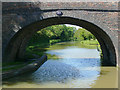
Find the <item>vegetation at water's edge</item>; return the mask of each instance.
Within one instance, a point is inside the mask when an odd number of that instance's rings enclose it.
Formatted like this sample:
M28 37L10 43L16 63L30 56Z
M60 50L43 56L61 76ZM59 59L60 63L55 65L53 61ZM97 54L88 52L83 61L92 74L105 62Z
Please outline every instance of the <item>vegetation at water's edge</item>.
M3 68L2 67L2 72L11 71L9 70L14 70L24 67L22 66L26 66L24 64L18 65L16 63L16 66L10 65L13 67L8 67L10 66Z
M65 25L55 25L53 26L47 27L41 30L40 30L34 34L32 38L30 40L26 49L25 58L23 59L29 59L40 58L44 53L50 45L61 42L74 41L79 41L82 45L91 46L95 45L99 45L99 43L96 39L95 36L88 31L82 28L79 28L78 30L74 27L68 27ZM17 69L23 67L25 65L23 60L23 62L17 62L4 64L3 62L3 67L6 67L1 70L6 71ZM50 59L57 59L59 58L55 55L53 55L47 54L49 60ZM102 57L102 54L101 55Z
M32 63L34 60L30 60L32 61L23 62L23 61L12 62L6 63L2 63L2 72L4 72L12 70L16 70L25 66L28 64Z
M96 39L95 36L85 29L83 28L79 28L78 30L74 27L68 27L65 25L53 25L55 26L50 26L38 31L31 39L29 42L29 43L26 49L26 53L25 58L29 59L33 58L37 58L43 55L46 50L46 47L47 49L50 45L60 42L75 41L80 41L81 44L90 45L99 45L99 43ZM53 56L47 55L51 57Z
M96 40L83 40L85 41L81 41L80 43L88 45L99 45L99 42Z

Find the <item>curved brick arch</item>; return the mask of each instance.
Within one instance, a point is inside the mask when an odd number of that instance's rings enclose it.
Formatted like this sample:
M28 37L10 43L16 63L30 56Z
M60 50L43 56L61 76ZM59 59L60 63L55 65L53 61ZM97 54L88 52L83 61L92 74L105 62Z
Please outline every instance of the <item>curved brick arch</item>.
M103 52L103 56L104 60L103 60L104 65L110 65L115 66L117 62L116 59L116 55L115 48L109 36L109 35L106 34L106 32L96 25L85 20L69 17L51 17L53 18L49 18L38 21L28 25L24 27L15 34L10 41L5 51L4 57L4 61L14 61L19 59L17 58L23 58L24 56L25 49L28 42L32 35L37 31L41 29L52 25L65 24L70 24L80 26L86 29L91 32L91 33L95 35L95 36L98 40L101 46Z

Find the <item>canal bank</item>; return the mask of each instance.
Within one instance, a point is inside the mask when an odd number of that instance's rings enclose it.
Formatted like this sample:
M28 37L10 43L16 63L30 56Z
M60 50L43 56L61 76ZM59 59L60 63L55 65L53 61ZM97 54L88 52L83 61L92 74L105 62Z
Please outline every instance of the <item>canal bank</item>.
M29 74L20 75L19 77L16 77L6 80L3 81L3 87L6 88L97 88L95 87L104 88L116 88L117 86L117 67L102 67L101 64L100 58L100 54L97 50L97 46L91 47L92 46L87 47L81 46L79 42L63 42L65 43L61 43L55 44L50 46L45 53L45 54L49 55L50 53L51 57L53 55L57 56L57 58L53 57L49 58L40 68L33 73Z
M35 72L41 65L47 61L47 57L48 56L44 55L40 58L35 60L30 63L29 62L24 65L24 64L18 66L22 66L21 67L14 69L7 70L3 72L2 73L2 79L7 79L15 77L26 73ZM8 69L9 68L13 66L13 68L17 65L12 65L9 67L8 65Z

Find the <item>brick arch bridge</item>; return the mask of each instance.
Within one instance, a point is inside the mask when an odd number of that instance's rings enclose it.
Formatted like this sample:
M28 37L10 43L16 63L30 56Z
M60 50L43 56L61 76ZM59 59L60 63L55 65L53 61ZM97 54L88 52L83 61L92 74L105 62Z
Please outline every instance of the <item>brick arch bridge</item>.
M36 31L46 27L48 26L60 24L71 24L80 26L87 29L89 31L95 35L99 42L101 46L103 53L103 54L105 65L110 65L114 66L118 65L118 20L117 22L118 17L118 13L119 11L117 7L118 7L118 2L95 2L97 3L92 2L86 3L88 2L72 2L74 3L68 2L29 2L31 3L26 2L20 3L21 2L16 3L18 2L9 3L5 2L1 5L3 5L2 13L3 19L2 17L3 25L2 31L3 35L2 37L3 43L2 42L3 48L3 61L6 62L11 62L19 59L24 57L25 48L30 38ZM60 17L57 16L55 12L59 10L64 14Z

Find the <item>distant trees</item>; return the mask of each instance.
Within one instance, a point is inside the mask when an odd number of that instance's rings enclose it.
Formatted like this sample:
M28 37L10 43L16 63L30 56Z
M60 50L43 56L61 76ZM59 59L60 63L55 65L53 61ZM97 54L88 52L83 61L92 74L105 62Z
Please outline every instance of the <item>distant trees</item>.
M98 44L97 40L94 39L96 39L95 36L85 29L81 28L77 30L75 27L68 27L65 25L53 25L55 26L50 26L45 28L38 31L33 36L30 40L27 47L26 48L26 57L24 58L34 58L34 55L33 54L40 56L42 56L45 50L47 49L44 49L55 43L69 41L80 41L80 42L88 45L91 44L97 45ZM95 40L90 40L93 39Z
M68 27L65 25L53 25L55 26L50 26L43 29L39 31L34 35L30 41L30 42L34 42L48 40L52 40L56 39L57 41L57 38L60 42L60 40L63 41L68 41L73 40L74 34L74 33L76 30L76 28L72 27Z
M91 39L95 40L96 38L94 35L85 29L83 28L79 29L74 33L74 35L75 40L80 40L78 41L87 40L91 40Z
M45 41L48 42L53 42L51 41L57 42L58 39L58 42L63 41L72 41L70 40L75 41L89 40L94 39L94 40L96 39L95 36L85 29L81 28L77 30L75 27L68 27L65 25L53 25L55 26L50 26L43 29L39 31L34 35L30 41L31 43L34 42L40 42L44 43Z
M73 40L74 34L74 33L76 30L76 28L70 27L65 26L67 25L63 25L62 31L60 35L61 42L62 41L68 41Z

